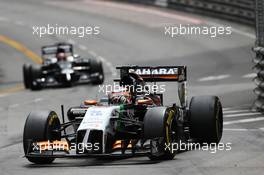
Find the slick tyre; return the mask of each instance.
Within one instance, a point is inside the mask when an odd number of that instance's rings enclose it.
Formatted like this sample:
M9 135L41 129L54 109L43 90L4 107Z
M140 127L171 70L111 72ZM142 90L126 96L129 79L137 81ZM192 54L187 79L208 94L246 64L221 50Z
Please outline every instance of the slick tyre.
M23 67L23 79L24 85L26 89L29 89L31 84L30 79L30 69L31 65L29 64L24 64Z
M190 128L190 133L191 137L201 143L217 143L221 140L223 129L223 117L222 106L220 101L218 97L214 96L197 96L199 97L194 97L191 99L190 106L189 116Z
M60 121L57 115L54 111L34 111L29 114L26 120L25 127L24 125L23 142L23 146L25 155L28 160L33 163L38 164L49 164L53 162L55 158L35 157L28 157L27 154L31 152L33 150L32 143L32 142L45 141L50 141L61 140L61 133L59 132L55 132L55 130L59 130L60 128Z
M41 68L41 66L37 65L32 65L29 70L30 74L30 86L31 90L40 90L42 88L40 83L37 82L37 79L41 77L42 73Z
M98 74L97 76L93 77L92 78L92 84L97 85L102 84L104 81L104 74L102 62L99 60L94 59L90 59L90 63L91 71L90 69L91 74Z
M172 160L175 156L177 152L177 151L172 150L171 147L178 139L177 132L177 123L175 115L175 111L169 108L161 107L157 107L148 110L144 120L144 130L145 138L147 139L151 139L150 143L151 151L150 155L148 156L150 160Z

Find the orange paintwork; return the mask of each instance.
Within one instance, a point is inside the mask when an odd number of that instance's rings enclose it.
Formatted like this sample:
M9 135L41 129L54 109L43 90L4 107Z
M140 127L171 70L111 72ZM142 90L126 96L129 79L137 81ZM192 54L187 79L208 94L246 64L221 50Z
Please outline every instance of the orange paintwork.
M84 105L96 105L97 103L97 101L95 100L85 100L84 103Z

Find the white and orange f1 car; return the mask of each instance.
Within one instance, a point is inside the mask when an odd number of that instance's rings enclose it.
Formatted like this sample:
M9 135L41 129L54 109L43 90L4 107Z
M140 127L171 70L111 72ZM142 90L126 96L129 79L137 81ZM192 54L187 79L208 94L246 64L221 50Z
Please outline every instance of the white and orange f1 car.
M181 142L188 143L192 142L201 143L218 143L222 137L223 125L223 118L221 102L217 96L198 96L192 98L190 104L187 104L186 95L186 66L180 66L141 67L137 66L124 66L116 68L120 70L120 79L116 80L124 90L110 93L107 98L102 98L101 101L87 100L81 106L70 108L67 113L68 121L65 123L63 105L62 108L62 124L57 114L53 111L35 111L30 113L27 118L24 129L23 141L25 156L30 162L40 164L53 162L55 158L84 158L104 156L147 156L152 160L164 160L173 159L177 152L172 145ZM163 106L163 94L151 93L137 92L135 87L144 86L148 83L154 82L163 82L166 81L173 81L178 82L178 88L179 104L174 103L169 106Z

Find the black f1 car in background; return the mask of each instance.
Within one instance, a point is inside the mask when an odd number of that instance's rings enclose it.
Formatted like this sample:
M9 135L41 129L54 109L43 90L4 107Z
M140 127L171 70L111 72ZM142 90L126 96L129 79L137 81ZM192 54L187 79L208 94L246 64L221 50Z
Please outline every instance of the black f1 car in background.
M174 144L185 143L200 143L217 144L221 140L223 129L223 115L221 102L217 96L202 96L192 97L190 104L187 106L186 91L186 66L137 67L137 66L126 66L119 67L121 78L115 81L120 82L120 90L110 93L107 98L103 98L98 102L94 100L85 100L81 106L70 108L67 113L68 119L65 123L63 105L62 108L62 124L57 114L53 111L48 110L31 112L28 116L24 127L23 142L25 157L31 162L39 164L49 163L53 162L55 158L83 158L105 156L147 156L152 160L172 160L178 151L172 148ZM179 104L174 103L169 106L163 106L163 94L153 93L137 92L136 87L145 86L149 82L162 82L164 81L178 81L178 88ZM175 90L177 93L177 86Z
M23 64L23 73L24 83L25 87L34 90L38 90L45 87L56 86L70 86L79 83L83 83L102 84L104 80L104 75L102 63L99 60L82 58L80 56L74 55L73 50L73 45L66 43L58 43L56 44L42 47L42 57L43 61L42 65L37 65Z

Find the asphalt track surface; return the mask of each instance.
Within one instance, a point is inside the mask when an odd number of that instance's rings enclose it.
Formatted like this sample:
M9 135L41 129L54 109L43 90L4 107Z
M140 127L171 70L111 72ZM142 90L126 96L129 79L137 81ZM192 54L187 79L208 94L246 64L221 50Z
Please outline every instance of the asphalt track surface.
M76 50L80 55L88 57L96 57L103 60L106 76L105 84L109 84L117 76L113 68L117 65L137 64L142 65L188 65L189 91L188 96L209 94L210 95L218 95L221 99L225 110L223 143L232 143L232 151L219 151L215 154L208 151L190 151L178 154L173 161L153 162L144 157L119 160L98 160L94 159L76 160L57 159L54 164L46 166L33 165L23 158L22 143L22 135L24 123L28 113L33 110L42 109L53 109L59 113L60 104L64 104L66 108L80 104L83 99L99 98L98 87L89 85L57 89L49 89L33 92L22 88L22 63L34 63L28 56L26 49L15 49L4 40L0 42L0 134L1 138L0 145L0 175L27 174L104 174L187 174L241 174L263 174L264 170L263 164L264 160L264 122L262 114L250 110L255 97L252 92L254 85L251 80L252 66L251 60L253 56L250 50L254 43L254 31L250 28L240 25L205 17L162 9L115 3L102 3L98 1L76 1L10 0L0 0L0 35L13 40L35 53L39 54L41 45L49 44L60 41L69 41L75 44ZM224 25L233 27L233 35L216 38L211 38L207 36L185 36L173 38L164 35L164 25L193 24L206 25ZM71 36L47 36L40 38L32 33L32 26L42 25L53 24L79 26L91 25L100 26L101 31L100 35L82 38ZM175 102L177 89L175 84L167 84L165 99L167 104Z

